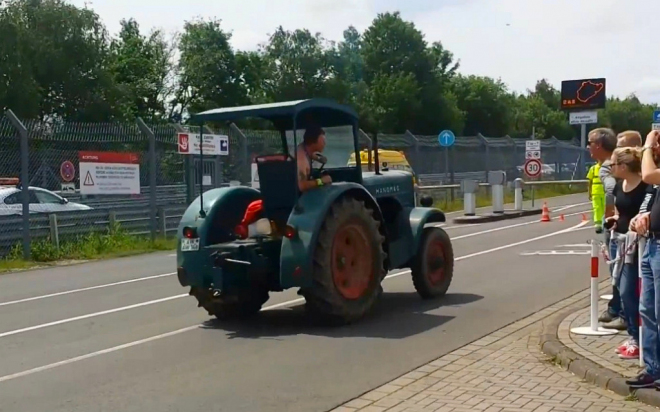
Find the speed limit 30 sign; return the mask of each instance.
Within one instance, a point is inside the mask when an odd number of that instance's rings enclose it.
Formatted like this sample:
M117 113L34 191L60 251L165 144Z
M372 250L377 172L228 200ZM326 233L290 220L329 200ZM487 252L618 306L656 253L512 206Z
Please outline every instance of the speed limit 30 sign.
M527 176L531 178L533 178L537 177L541 175L542 167L542 166L541 162L537 159L527 159L524 165L524 171Z

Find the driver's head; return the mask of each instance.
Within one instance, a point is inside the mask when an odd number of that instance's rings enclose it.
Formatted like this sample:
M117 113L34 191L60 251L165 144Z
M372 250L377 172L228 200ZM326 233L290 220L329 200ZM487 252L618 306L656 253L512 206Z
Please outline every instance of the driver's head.
M307 128L304 134L303 141L304 145L308 148L313 152L321 152L324 150L326 142L325 139L325 133L323 129L319 127L314 127Z

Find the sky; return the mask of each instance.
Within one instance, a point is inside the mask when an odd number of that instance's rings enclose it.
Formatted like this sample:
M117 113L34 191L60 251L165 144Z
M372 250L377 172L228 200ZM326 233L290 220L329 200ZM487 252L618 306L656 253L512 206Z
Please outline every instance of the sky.
M513 91L522 92L533 87L538 79L545 78L558 88L564 79L607 78L607 94L622 97L634 93L645 103L660 103L660 49L656 35L660 29L660 20L654 12L659 0L137 0L69 0L80 7L86 3L99 14L111 33L117 33L121 18L135 18L145 32L156 27L170 33L181 30L185 21L200 17L221 19L223 28L232 32L232 45L237 49L255 49L281 24L285 30L304 28L320 33L329 40L341 40L343 31L351 24L361 32L369 26L378 13L399 11L404 19L411 21L424 33L428 42L439 41L460 60L460 73L501 78Z

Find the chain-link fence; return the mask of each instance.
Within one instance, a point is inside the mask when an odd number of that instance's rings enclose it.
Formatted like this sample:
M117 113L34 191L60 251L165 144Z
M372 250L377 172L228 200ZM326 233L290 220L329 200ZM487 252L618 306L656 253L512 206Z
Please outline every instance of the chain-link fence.
M96 231L109 231L117 224L132 234L157 235L174 233L179 219L188 203L199 194L200 185L204 190L231 184L252 185L257 179L253 161L256 156L283 152L286 146L291 150L292 136L287 132L287 141L284 145L279 132L263 130L241 130L234 124L215 130L205 127L204 133L226 135L229 140L229 156L185 155L178 153L178 133L200 133L199 127L170 124L146 124L139 119L134 123L75 123L55 120L47 121L21 120L9 110L0 120L0 178L4 179L0 189L0 256L6 255L12 247L20 246L28 256L32 241L46 239L52 243ZM380 149L398 151L404 154L422 185L457 183L466 178L485 181L490 170L505 170L510 180L521 177L525 151L525 141L510 138L464 137L458 137L452 147L440 147L437 136L420 136L408 131L401 135L377 135ZM583 179L584 173L577 170L580 156L586 156L586 151L573 142L564 142L551 137L542 141L543 179ZM328 132L328 157L337 166L348 163L352 147L351 134L349 129ZM132 180L133 190L126 194L126 184L119 192L90 190L90 186L98 186L105 173L119 173ZM124 167L88 174L90 161L83 156L112 156L98 163L125 162ZM359 145L361 149L372 148L373 137L359 130ZM18 179L21 184L10 182L7 178ZM30 212L23 218L23 206ZM29 189L22 186L22 182L28 182Z

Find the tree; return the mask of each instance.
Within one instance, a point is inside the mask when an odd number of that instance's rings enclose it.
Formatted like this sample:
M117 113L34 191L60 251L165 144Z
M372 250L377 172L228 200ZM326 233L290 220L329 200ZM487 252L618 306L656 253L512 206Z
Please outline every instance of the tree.
M43 119L53 117L71 120L92 121L101 121L114 119L120 116L118 106L121 96L108 69L109 58L108 35L97 14L91 10L78 8L61 0L9 0L0 11L0 34L2 38L0 49L0 71L3 77L0 87L0 99L2 107L10 107L22 117Z
M652 115L654 110L654 105L644 104L633 94L624 99L616 98L607 98L606 109L599 111L599 125L609 127L617 132L621 132L627 130L637 130L644 136L650 132Z
M472 75L468 76L458 75L452 79L452 91L456 96L459 109L465 113L465 126L463 133L469 136L473 136L479 133L485 136L503 136L510 132L513 121L514 113L512 109L515 103L515 97L507 91L507 87L501 80L497 80L486 77Z
M246 87L241 81L241 74L236 56L230 44L231 34L224 31L219 20L203 20L200 19L184 23L184 30L179 41L179 49L180 55L177 71L179 85L172 103L172 115L182 117L185 112L194 113L216 107L230 107L249 103Z
M456 105L456 96L452 94L449 84L458 67L458 62L454 62L453 55L438 42L429 47L422 33L410 22L403 21L399 13L384 13L377 16L362 37L360 52L364 63L362 73L368 88L379 87L378 94L392 105L398 101L402 107L395 109L391 106L390 111L407 114L405 118L387 120L388 128L382 131L388 133L409 129L421 134L435 134L443 128L450 128L460 133L463 125L463 117ZM382 87L383 78L395 82L405 78L409 91L415 90L415 95L396 100L395 96L387 97L382 95L384 90L396 91L390 87ZM360 109L369 116L369 110L375 110L374 105ZM415 82L416 86L412 87L411 81Z
M267 73L265 77L263 86L266 97L271 101L281 101L296 100L314 97L325 97L327 93L327 82L333 73L325 46L325 40L318 34L313 34L307 30L286 31L280 26L270 37L269 41L263 50L264 56L267 66Z
M153 31L148 37L141 34L138 23L134 20L121 20L121 28L118 38L114 39L110 45L111 61L109 69L124 97L122 108L125 119L133 119L138 116L152 120L167 118L166 110L167 100L173 91L171 75L173 67L172 60L172 47L164 37L161 31Z

